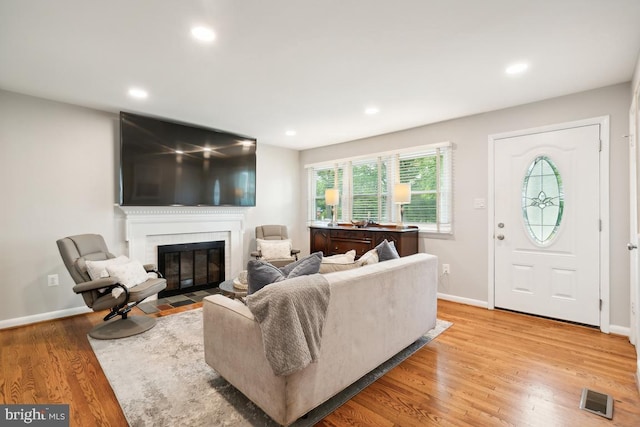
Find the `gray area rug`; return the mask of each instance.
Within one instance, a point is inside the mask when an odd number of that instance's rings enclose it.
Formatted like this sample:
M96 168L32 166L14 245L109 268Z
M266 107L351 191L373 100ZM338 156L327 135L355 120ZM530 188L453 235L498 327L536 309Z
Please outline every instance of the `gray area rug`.
M96 340L89 337L90 343L129 423L133 427L148 426L277 426L275 422L206 364L204 357L202 330L202 308L160 318L154 328L142 334L117 340ZM312 426L451 326L450 322L438 320L434 329L343 391L296 422L295 427Z

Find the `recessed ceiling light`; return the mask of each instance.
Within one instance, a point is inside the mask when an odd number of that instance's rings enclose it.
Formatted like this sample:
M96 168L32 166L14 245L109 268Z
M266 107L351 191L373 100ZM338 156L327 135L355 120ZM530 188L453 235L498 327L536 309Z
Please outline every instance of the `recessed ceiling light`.
M175 150L175 153L178 154L182 154L185 153L181 150Z
M298 133L294 130L287 130L285 133L285 135L290 136L294 136Z
M509 66L505 69L505 73L512 75L521 73L527 70L528 68L528 64L524 63L517 63Z
M128 92L131 97L138 99L144 99L148 97L148 93L146 90L139 88L130 88Z
M191 33L193 37L200 41L207 42L212 42L215 38L215 33L209 27L199 26L192 28Z
M207 152L211 152L213 150L209 147L204 147L204 148L203 150Z
M370 115L374 115L380 112L379 108L375 107L369 107L365 109L365 114Z

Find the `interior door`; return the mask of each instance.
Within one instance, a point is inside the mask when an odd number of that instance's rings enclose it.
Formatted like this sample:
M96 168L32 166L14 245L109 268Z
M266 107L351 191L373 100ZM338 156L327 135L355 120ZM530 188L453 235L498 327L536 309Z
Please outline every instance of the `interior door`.
M599 169L600 124L588 125L503 138L494 140L494 289L495 307L598 326L600 322L600 224Z

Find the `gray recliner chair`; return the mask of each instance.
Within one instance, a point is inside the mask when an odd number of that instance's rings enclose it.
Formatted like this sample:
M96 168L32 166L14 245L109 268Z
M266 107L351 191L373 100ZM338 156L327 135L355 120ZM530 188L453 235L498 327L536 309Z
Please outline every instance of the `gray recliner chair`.
M256 239L271 240L284 240L288 239L288 234L287 227L283 225L262 225L255 228ZM294 261L298 260L299 249L291 249L290 257L273 259L264 259L267 261L277 267L282 267ZM258 250L249 254L257 259L263 259L262 253Z
M57 240L57 245L65 265L76 284L73 289L75 293L82 295L86 305L96 311L111 310L104 318L105 323L99 324L89 332L89 336L98 339L113 339L126 337L141 333L155 326L156 319L144 316L128 316L129 311L143 300L163 290L166 286L166 280L158 274L159 278L149 279L143 283L129 288L119 283L118 277L109 277L92 280L87 271L86 260L101 261L116 257L108 251L105 241L101 235L93 234L84 234L64 238ZM111 291L117 287L123 289L119 296L114 297ZM157 272L154 265L145 265L145 270ZM122 318L110 320L118 316Z

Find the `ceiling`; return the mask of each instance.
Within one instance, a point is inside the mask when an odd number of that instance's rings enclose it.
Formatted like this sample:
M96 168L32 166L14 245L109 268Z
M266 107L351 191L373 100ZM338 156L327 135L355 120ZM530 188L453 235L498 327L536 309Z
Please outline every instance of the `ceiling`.
M623 82L631 80L640 49L640 0L396 0L120 0L98 1L76 0L1 0L0 5L0 88L12 91L113 112L123 110L179 120L256 137L260 143L302 149L338 143ZM191 27L205 24L217 34L214 42L204 43L192 38ZM514 62L527 62L528 69L520 75L506 75L505 68ZM143 88L149 93L147 99L134 99L127 94L131 87ZM370 106L380 109L375 115L364 114ZM295 129L294 137L284 134Z

